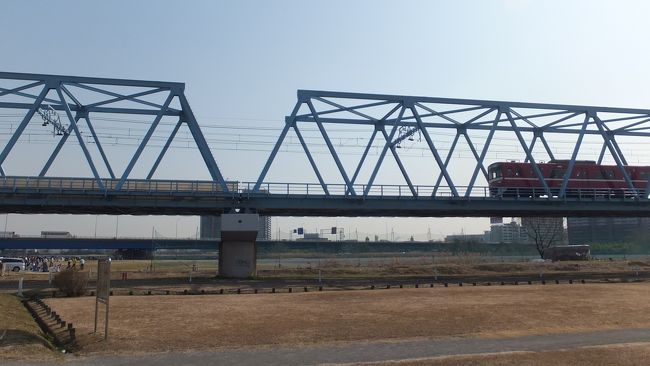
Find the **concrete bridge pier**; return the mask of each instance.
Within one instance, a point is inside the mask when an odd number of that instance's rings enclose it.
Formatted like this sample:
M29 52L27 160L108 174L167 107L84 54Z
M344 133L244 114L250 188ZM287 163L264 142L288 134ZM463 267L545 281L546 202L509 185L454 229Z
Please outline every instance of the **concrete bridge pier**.
M223 214L221 217L221 241L219 245L219 253L218 274L221 276L235 278L246 278L256 276L256 241L259 225L259 215L255 214Z

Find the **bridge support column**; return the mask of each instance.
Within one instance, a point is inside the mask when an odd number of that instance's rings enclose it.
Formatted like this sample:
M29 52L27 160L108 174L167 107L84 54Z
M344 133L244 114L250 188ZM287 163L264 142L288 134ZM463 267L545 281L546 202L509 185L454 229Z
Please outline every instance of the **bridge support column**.
M221 240L219 246L219 259L218 272L220 276L238 278L248 278L256 275L256 240L259 224L258 225L259 217L257 214L225 214L221 216Z

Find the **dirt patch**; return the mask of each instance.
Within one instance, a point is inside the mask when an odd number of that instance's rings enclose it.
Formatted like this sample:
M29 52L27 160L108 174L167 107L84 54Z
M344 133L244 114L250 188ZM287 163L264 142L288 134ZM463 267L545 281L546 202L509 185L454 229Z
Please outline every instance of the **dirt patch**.
M439 338L454 336L499 337L626 328L650 327L650 284L622 284L554 285L480 287L441 287L416 289L240 295L176 296L118 296L111 298L111 339L105 343L92 334L94 298L51 299L47 302L66 319L75 324L83 353L89 354L150 352L196 350L244 346L296 345L329 342L412 338L416 337Z
M568 366L607 366L611 365L646 366L650 357L650 343L636 343L631 344L600 346L558 351L536 352L507 352L496 354L445 357L426 359L376 363L364 363L355 365L374 366L492 366L545 366L549 365Z

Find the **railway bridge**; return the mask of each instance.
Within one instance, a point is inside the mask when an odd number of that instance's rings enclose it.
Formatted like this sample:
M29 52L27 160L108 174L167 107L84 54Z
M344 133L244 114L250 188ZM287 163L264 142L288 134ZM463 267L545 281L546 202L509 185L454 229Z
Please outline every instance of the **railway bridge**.
M0 213L130 214L135 215L201 215L346 216L462 217L477 216L650 216L647 175L633 175L628 151L635 151L638 160L648 155L640 152L650 135L650 110L640 109L391 95L298 90L296 103L287 117L256 182L225 180L188 101L184 83L0 72L0 110L20 118L8 127L0 154ZM210 180L160 179L154 176L182 127L187 131L210 175ZM489 176L489 164L500 161L491 153L497 141L505 142L529 170L526 186L510 188L510 195L495 194L489 189L495 178ZM101 128L114 128L116 118L148 118L143 135L136 140L134 152L118 172ZM43 165L28 174L16 174L5 168L12 157L25 163L35 157L11 156L16 148L30 143L29 130L50 128L54 137L53 150ZM314 174L311 182L276 182L265 179L289 138L296 142ZM80 162L89 168L91 176L54 176L49 173L67 143L81 147ZM344 146L336 143L331 133L333 127L358 135L361 128L368 133L361 140L359 159L354 165L342 160ZM583 160L592 160L598 165L610 164L613 176L583 179L577 165ZM335 180L326 182L323 162L315 157L313 138L319 138L333 167L328 172ZM541 167L543 160L552 162L563 159L562 175L549 178ZM422 163L408 166L402 151L418 143ZM394 184L379 184L376 180L391 159ZM425 184L417 184L412 176L425 167L433 169ZM462 146L470 156L471 164L454 160ZM146 162L144 151L153 148L160 148L152 161ZM134 173L135 166L151 164L140 177ZM233 235L233 243L249 240ZM598 149L584 149L589 143ZM598 185L588 183L599 179Z

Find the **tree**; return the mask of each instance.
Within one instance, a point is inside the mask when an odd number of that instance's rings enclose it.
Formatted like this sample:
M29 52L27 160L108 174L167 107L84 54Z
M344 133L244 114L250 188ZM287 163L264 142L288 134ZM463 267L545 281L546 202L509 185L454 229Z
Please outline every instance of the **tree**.
M530 241L534 243L541 258L544 258L544 251L550 247L560 244L564 241L564 231L563 218L549 217L526 217L522 219L522 224Z

